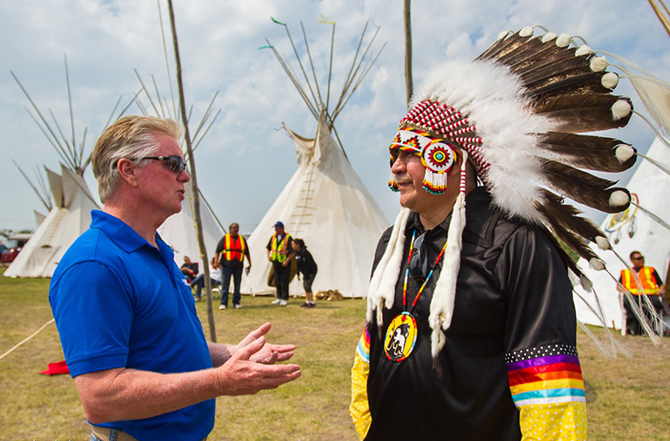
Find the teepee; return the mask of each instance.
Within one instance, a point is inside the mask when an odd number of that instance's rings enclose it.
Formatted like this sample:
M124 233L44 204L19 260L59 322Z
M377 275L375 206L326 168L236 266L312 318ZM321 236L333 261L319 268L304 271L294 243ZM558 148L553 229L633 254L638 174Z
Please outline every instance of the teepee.
M645 263L655 268L665 283L667 283L667 272L670 259L670 230L653 219L654 215L667 220L668 214L667 192L670 187L670 176L649 161L642 161L626 186L631 193L633 203L625 212L608 216L600 227L604 231L616 254L610 251L597 251L612 276L605 271L596 271L583 264L586 275L591 279L598 301L592 292L587 293L578 285L575 289L576 295L575 302L578 319L583 323L602 326L604 321L607 326L622 330L624 322L624 314L621 295L616 288L616 282L612 277L618 278L621 270L630 264L628 257L632 251L640 251L645 257ZM661 164L670 164L670 149L660 138L656 138L646 156ZM600 311L602 306L602 318Z
M371 56L367 56L371 41L364 56L359 59L357 50L352 67L336 106L331 112L328 108L328 98L323 101L317 84L313 84L305 73L304 77L310 92L306 92L292 71L273 46L269 45L317 121L316 133L313 139L302 137L285 127L286 131L295 144L298 168L283 190L248 239L253 266L248 276L243 278L242 292L249 293L275 292L267 284L271 266L266 257L266 246L272 234L274 222L283 221L286 231L294 238L302 238L320 268L313 286L313 291L336 289L345 296L365 296L370 275L372 261L376 244L388 222L347 159L344 149L336 140L335 119L374 62ZM300 282L295 278L288 289L292 295L305 293ZM310 65L316 82L315 70L310 57ZM330 80L327 88L330 97ZM333 37L336 28L333 22ZM298 58L303 73L302 64Z
M196 234L193 202L193 188L190 182L186 184L186 197L182 202L182 210L178 213L169 217L157 230L161 238L173 249L175 262L180 266L183 262L184 256L188 256L193 262L199 262L201 272L205 263L201 260ZM212 256L218 242L223 235L223 230L209 206L201 206L201 218L205 245L209 255Z
M630 265L629 256L632 251L640 251L645 257L645 265L654 266L665 283L670 273L670 226L668 222L667 191L670 187L670 143L667 139L670 129L670 83L661 80L630 61L613 54L608 54L620 62L619 68L631 82L652 119L647 121L657 135L646 155L636 154L643 159L627 185L634 202L625 212L608 216L601 226L612 246L613 251L596 251L606 264L607 271L595 271L586 265L581 265L586 269L585 273L593 283L594 292L587 292L580 286L575 286L575 302L578 319L583 323L620 329L625 333L625 314L623 306L623 295L616 290L619 272ZM662 0L649 0L650 5L670 36L670 16Z
M45 168L51 196L53 203L48 202L48 194L41 195L35 186L31 185L46 207L50 209L49 213L41 222L35 232L17 257L3 275L9 277L51 277L61 257L74 241L89 227L91 219L91 210L100 208L84 180L84 174L90 162L90 156L84 157L87 130L85 128L81 143L77 142L75 129L67 62L65 58L65 70L70 109L71 133L66 137L52 113L53 123L48 121L28 93L15 74L11 73L17 83L28 99L35 114L28 112L59 156L61 160L61 175ZM118 109L119 99L112 111L108 122L112 120ZM123 114L124 109L117 117Z
M61 175L46 169L54 204L52 209L38 227L17 257L3 275L10 277L51 277L58 263L65 252L74 241L89 227L91 220L91 210L99 209L82 176L75 173L68 167L61 165Z

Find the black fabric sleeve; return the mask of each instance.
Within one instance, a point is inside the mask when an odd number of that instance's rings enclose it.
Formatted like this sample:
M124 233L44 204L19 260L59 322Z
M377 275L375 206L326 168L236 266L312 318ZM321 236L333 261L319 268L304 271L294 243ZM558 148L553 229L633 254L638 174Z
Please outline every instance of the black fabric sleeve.
M216 255L218 255L223 251L225 244L225 236L221 238L217 245L215 252Z
M661 278L656 270L657 269L654 269L653 276L654 276L658 286L661 287L659 286L663 285L663 282Z
M525 225L519 227L510 237L504 247L496 266L495 273L506 298L508 311L506 327L505 348L506 353L523 349L558 343L576 346L576 318L572 293L572 286L568 278L567 267L559 252L544 232L535 227Z

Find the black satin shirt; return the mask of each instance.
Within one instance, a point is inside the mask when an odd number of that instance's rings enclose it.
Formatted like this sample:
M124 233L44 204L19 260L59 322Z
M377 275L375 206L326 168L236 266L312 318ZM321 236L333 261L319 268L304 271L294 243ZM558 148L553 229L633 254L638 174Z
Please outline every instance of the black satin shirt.
M492 206L490 197L483 187L469 193L466 198L466 225L463 237L463 247L452 323L446 334L447 341L439 356L442 378L433 370L430 346L429 308L433 290L442 268L440 262L412 313L416 317L418 328L417 342L412 354L402 362L391 362L385 355L383 345L386 328L393 318L403 311L402 294L409 247L414 229L419 235L423 230L417 213L412 213L407 225L403 265L396 285L394 306L383 311L383 328L379 330L375 321L367 325L370 336L370 371L367 390L372 421L366 440L424 440L497 441L520 440L519 415L510 393L504 357L506 353L547 344L561 343L576 346L576 320L571 288L562 254L543 228L507 218ZM449 218L427 233L424 243L432 265L446 241ZM377 265L388 243L391 229L387 229L378 244L373 269ZM408 282L407 303L411 305L421 284L410 277Z

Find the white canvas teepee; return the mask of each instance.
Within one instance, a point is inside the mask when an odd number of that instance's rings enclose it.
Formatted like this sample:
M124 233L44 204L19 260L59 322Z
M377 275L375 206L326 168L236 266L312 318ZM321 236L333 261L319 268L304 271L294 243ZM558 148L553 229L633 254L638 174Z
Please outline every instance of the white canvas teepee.
M61 159L61 176L45 167L49 192L44 191L46 186L38 174L38 185L34 185L23 171L19 169L50 213L40 223L30 240L4 274L8 277L51 277L61 257L80 235L89 228L91 220L91 211L99 208L83 177L91 159L90 155L84 155L87 129L85 128L80 142L77 141L74 114L67 62L65 57L65 71L69 102L70 125L72 132L67 136L61 131L55 116L51 113L52 123L47 119L14 73L9 71L31 104L33 113L26 109ZM113 120L117 111L118 101L110 116L109 121ZM117 117L121 116L125 110L119 113Z
M190 182L186 184L186 197L182 202L182 208L181 212L170 217L159 227L158 232L161 237L174 251L175 262L180 266L183 262L184 256L188 256L193 262L199 262L200 272L206 263L201 259L197 240L193 207L193 188ZM223 232L210 208L201 203L201 216L204 240L208 255L212 257L219 239L223 236Z
M624 259L626 265L631 265L628 256L633 250L640 251L645 257L645 264L655 268L666 283L668 264L670 260L670 231L651 219L650 216L632 204L628 210L615 216L611 215L607 217L601 226L616 253ZM632 194L633 201L663 219L668 221L668 191L670 187L670 177L648 161L642 161L626 186ZM604 271L595 271L582 261L581 266L586 269L585 273L591 280L600 302L604 316L604 322L610 327L621 329L624 322L624 313L622 307L620 294L616 289L616 281ZM602 326L602 320L593 312L600 310L594 294L585 292L581 287L576 287L575 303L579 320L587 324ZM657 138L650 147L647 156L662 164L670 165L670 148ZM621 270L625 268L624 264L612 251L597 251L614 277L618 278Z
M254 293L269 291L267 283L270 265L266 257L266 246L273 232L273 225L280 220L285 224L285 230L295 238L302 238L320 268L313 286L314 293L320 290L337 289L344 295L361 297L366 294L375 246L381 234L388 224L382 213L333 138L323 118L319 122L315 139L302 138L291 131L287 131L295 143L299 167L291 179L261 221L248 240L253 265L248 277L243 278L243 291ZM295 278L289 289L291 294L304 293L300 282Z
M46 169L54 204L52 209L33 234L20 253L3 275L9 277L51 277L60 259L72 243L89 227L91 219L91 210L99 208L83 178L64 165L61 165L61 175Z
M247 293L274 292L267 284L271 264L267 261L266 246L274 231L272 227L278 221L283 221L287 234L303 240L317 263L319 270L313 285L313 291L337 289L346 297L361 297L366 295L376 243L388 223L381 211L353 169L342 147L332 135L338 136L334 127L335 119L374 62L372 55L360 57L357 52L335 108L329 112L328 99L322 100L320 90L328 90L326 97L330 97L330 72L327 89L320 89L317 84L311 84L309 76L303 75L308 87L303 88L294 73L271 44L270 47L317 121L317 129L314 139L304 138L285 128L295 144L298 169L248 239L253 266L248 276L243 278L242 291ZM290 294L304 294L301 282L294 278L289 289ZM310 65L315 83L317 76L310 57ZM367 55L374 37L365 51ZM303 73L302 61L298 58Z

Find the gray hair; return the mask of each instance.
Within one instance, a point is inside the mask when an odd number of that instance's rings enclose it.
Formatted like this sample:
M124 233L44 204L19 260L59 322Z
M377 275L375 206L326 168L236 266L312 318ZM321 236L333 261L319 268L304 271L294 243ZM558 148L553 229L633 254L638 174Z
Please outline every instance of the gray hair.
M92 155L92 168L98 184L98 191L102 203L109 199L117 189L119 178L117 165L119 160L124 158L133 159L155 155L159 147L154 134L166 134L178 140L181 138L182 132L180 124L170 119L163 119L151 116L127 116L118 120L104 132L96 142ZM140 161L137 166L143 166L147 161Z

